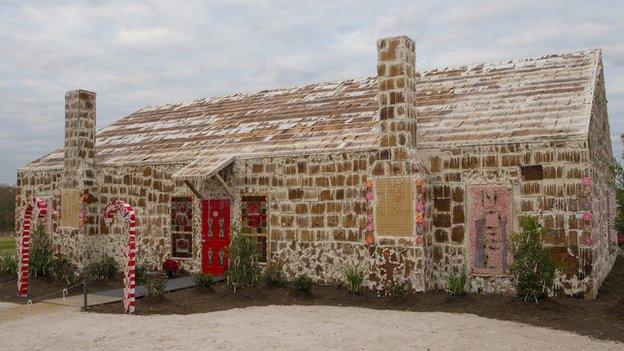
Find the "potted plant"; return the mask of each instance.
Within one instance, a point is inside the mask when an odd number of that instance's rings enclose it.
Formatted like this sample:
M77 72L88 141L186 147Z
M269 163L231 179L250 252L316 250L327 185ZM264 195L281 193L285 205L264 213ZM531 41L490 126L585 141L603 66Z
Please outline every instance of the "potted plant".
M171 278L176 274L179 272L179 266L178 262L172 259L166 259L163 263L162 267L166 274L167 278Z

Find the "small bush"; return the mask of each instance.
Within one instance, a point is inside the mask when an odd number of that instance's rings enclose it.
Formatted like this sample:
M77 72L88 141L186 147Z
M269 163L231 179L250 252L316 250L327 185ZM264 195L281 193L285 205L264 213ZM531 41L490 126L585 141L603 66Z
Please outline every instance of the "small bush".
M105 254L100 257L92 261L86 265L85 269L90 279L95 280L106 280L114 277L120 269L119 264L110 255Z
M43 275L47 274L49 270L53 258L52 249L52 243L43 225L37 225L30 238L31 242L29 253L29 266L31 271L34 276Z
M196 274L193 276L193 280L197 288L208 289L209 289L216 283L216 279L212 275L200 273L201 274Z
M390 285L388 289L388 293L391 297L396 298L401 298L405 297L408 293L410 289L409 290L409 285L407 282L403 282L399 283L395 282L391 284Z
M348 266L343 268L343 272L345 279L346 286L348 291L353 294L359 294L362 289L366 274L364 270L356 266Z
M285 285L285 277L283 272L282 267L279 263L275 262L271 262L267 264L264 270L263 275L264 280L268 286L278 287Z
M468 278L465 269L463 269L460 274L456 274L452 272L446 276L446 291L452 296L462 296L466 294L466 286Z
M51 277L55 280L59 281L63 281L68 285L76 282L78 277L76 273L77 272L77 268L70 260L65 257L59 257L52 260L50 266L50 271Z
M18 266L18 260L16 256L14 255L6 255L1 257L0 258L0 272L5 273L11 275L15 275L17 274Z
M259 269L257 263L257 243L247 236L241 235L239 234L234 236L231 241L230 246L229 268L226 273L228 284L233 286L235 292L239 288L251 286L257 282L259 275Z
M527 216L520 219L520 232L514 233L511 238L511 245L510 250L513 257L513 262L510 266L510 273L512 274L517 296L524 300L533 300L536 302L547 294L548 288L552 287L555 274L555 266L551 260L549 251L543 247L540 237L544 234L544 230L536 217L531 216Z
M162 297L165 293L165 281L164 277L150 277L146 279L145 288L146 296Z
M297 291L301 292L310 293L312 288L313 282L311 278L305 275L299 275L293 280L293 284Z

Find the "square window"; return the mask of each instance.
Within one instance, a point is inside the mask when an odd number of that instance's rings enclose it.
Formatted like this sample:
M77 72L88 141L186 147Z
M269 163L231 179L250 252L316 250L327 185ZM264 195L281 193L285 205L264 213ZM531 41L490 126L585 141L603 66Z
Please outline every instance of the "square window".
M256 237L258 250L258 260L261 262L266 262L267 256L267 207L266 196L241 196L241 233Z

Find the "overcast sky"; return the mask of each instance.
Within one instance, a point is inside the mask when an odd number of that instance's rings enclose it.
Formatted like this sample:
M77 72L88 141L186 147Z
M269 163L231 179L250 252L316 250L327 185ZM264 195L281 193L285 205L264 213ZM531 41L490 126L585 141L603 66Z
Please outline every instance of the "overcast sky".
M0 183L15 184L17 168L63 145L64 94L68 90L80 88L97 92L97 129L144 106L226 94L322 81L363 77L375 75L376 38L405 33L417 43L417 65L420 69L539 56L546 54L597 48L603 48L609 111L614 152L622 154L619 136L624 130L624 1L425 1L332 1L324 4L320 1L184 1L180 6L171 1L119 2L15 1L0 0Z

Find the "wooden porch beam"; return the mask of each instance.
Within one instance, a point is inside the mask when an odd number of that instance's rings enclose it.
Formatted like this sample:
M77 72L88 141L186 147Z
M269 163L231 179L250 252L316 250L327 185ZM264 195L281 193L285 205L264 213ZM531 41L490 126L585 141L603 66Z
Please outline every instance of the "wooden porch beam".
M215 173L214 175L220 182L224 187L225 189L229 194L232 198L232 200L234 200L236 199L235 194L232 188L226 184L226 183L223 179L219 174L220 173Z
M203 197L196 189L191 183L191 182L187 180L183 180L184 184L190 189L197 198L202 199L203 199Z

